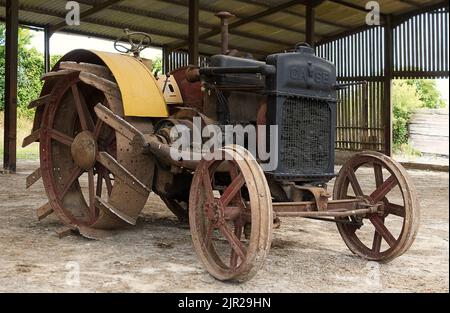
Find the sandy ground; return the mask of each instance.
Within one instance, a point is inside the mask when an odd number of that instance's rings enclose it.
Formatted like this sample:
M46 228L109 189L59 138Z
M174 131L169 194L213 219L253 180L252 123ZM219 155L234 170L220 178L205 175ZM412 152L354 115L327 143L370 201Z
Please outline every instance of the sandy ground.
M346 247L333 224L309 220L291 219L283 220L281 229L275 231L274 240L266 265L255 278L244 284L222 283L209 276L197 259L190 238L189 230L179 225L171 214L157 198L151 197L136 227L124 230L103 241L91 241L75 235L58 240L55 231L61 226L53 215L41 222L36 221L34 209L47 202L42 184L38 183L29 190L24 190L25 178L39 163L28 161L19 163L18 175L0 175L0 292L19 292L400 292L449 292L449 173L414 171L410 172L418 190L422 208L421 228L416 242L406 254L390 263L380 265L365 261L353 255ZM80 271L80 284L73 283L76 276L72 275L78 266Z

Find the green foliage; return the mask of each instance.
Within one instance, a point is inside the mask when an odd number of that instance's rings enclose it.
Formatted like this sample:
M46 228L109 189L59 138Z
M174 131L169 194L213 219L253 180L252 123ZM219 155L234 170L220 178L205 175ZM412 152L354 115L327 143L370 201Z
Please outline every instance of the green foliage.
M415 79L416 80L411 79L406 81L409 85L415 86L420 99L423 103L423 107L432 109L441 108L445 107L446 105L445 101L443 100L439 91L437 87L436 80L424 79L419 79L421 80Z
M395 143L393 148L397 155L399 155L405 157L418 157L422 156L422 153L413 147L411 143L408 142L408 143L399 144L395 145Z
M393 139L395 147L408 143L408 124L412 114L419 108L423 106L423 102L421 101L420 96L415 86L410 84L404 80L396 80L393 84L392 100L393 102Z
M44 58L42 54L34 48L29 47L32 37L32 33L27 29L19 28L19 44L18 67L18 115L25 117L32 118L35 111L27 109L28 104L33 100L39 97L43 83L40 78L44 71ZM5 25L0 23L0 107L0 111L4 109L5 73ZM52 56L52 64L56 63L58 56Z
M152 68L154 75L162 73L162 58L160 57L156 57L156 58L152 60Z
M436 84L436 80L424 80L426 79L415 80L409 79L411 80L397 80L393 82L393 92L392 96L393 106L393 138L394 150L398 152L410 155L417 155L418 152L413 149L409 142L409 138L408 125L412 115L418 108L441 108L446 106L445 102L442 98Z

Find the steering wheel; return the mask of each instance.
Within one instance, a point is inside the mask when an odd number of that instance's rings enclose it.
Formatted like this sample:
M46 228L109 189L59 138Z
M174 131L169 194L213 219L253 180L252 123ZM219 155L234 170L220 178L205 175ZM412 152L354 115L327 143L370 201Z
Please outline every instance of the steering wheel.
M114 47L118 52L127 54L132 53L136 56L139 56L142 51L151 46L152 40L149 34L142 32L133 32L128 29L124 29L125 35L117 39L114 43Z

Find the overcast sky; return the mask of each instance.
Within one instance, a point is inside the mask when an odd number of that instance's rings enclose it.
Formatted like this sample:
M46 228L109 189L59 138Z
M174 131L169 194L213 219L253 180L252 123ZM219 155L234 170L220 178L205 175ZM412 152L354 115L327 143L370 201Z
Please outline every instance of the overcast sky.
M85 49L90 49L109 52L117 52L114 48L114 43L111 41L87 37L57 33L51 37L50 47L52 55L63 55L73 50L82 48ZM40 52L44 53L44 35L42 31L32 31L33 35L32 42L32 46L36 47ZM144 50L140 55L145 58L153 59L158 56L162 55L161 49L156 49L151 48Z
M103 40L94 38L57 33L52 36L50 45L51 47L51 55L63 55L72 50L81 48L97 50L109 52L116 52L112 41ZM42 31L33 31L32 46L36 47L42 54L44 50L44 36ZM438 80L439 89L444 99L449 103L449 79ZM142 52L142 57L152 59L163 54L160 49L149 48Z

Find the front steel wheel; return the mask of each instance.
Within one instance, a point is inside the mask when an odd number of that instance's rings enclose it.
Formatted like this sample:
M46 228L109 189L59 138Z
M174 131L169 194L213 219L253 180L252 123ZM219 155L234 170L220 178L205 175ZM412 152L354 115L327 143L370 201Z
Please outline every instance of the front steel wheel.
M367 215L362 217L349 217L337 219L337 227L345 243L352 252L368 260L384 262L388 262L401 255L408 250L414 241L418 230L420 217L420 209L415 188L405 169L398 163L392 159L380 153L374 152L365 152L357 155L348 161L341 169L336 180L334 190L334 199L336 200L360 197L369 205L381 205L381 212ZM361 174L366 171L373 171L373 180L366 179L367 173ZM351 223L338 223L344 221Z
M210 274L219 280L236 281L243 282L254 276L263 265L271 244L273 223L271 196L265 176L258 163L248 151L239 146L227 146L214 158L210 161L202 160L194 175L190 194L189 209L189 219L193 243L198 256Z

